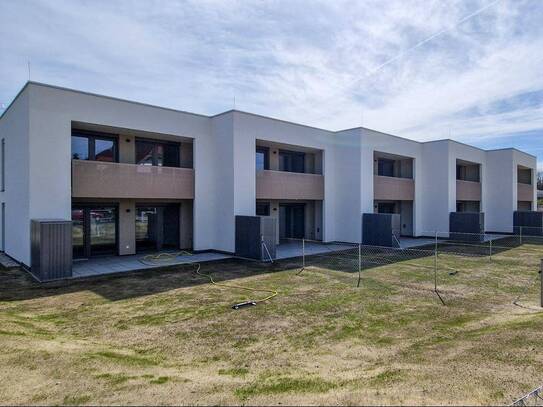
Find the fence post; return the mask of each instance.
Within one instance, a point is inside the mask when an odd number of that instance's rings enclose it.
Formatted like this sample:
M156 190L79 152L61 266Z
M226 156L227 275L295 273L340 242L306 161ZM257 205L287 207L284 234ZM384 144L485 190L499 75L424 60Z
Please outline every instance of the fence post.
M521 225L519 228L519 237L520 243L522 246L522 232L523 228Z
M489 245L489 259L491 262L492 258L492 239L490 236Z
M540 271L539 270L540 276L541 284L540 291L540 305L543 309L543 259L541 260Z
M434 289L436 293L437 291L437 266L438 258L437 239L437 232L436 235L436 242L435 246L434 263Z
M361 279L361 245L359 242L358 249L358 276L357 289L360 285Z
M435 231L435 254L437 257L438 249L438 233L439 232Z
M306 238L302 239L302 269L305 269L305 239Z

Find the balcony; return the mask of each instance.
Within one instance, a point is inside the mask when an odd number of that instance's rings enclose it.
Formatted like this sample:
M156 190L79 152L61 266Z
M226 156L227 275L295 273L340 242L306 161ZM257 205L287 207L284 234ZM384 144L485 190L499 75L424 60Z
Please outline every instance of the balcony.
M410 201L414 200L414 180L410 178L389 177L387 176L374 175L374 200L405 200Z
M103 198L154 199L194 199L194 169L137 165L133 164L72 160L72 197L83 198Z
M517 183L517 200L520 201L525 201L532 202L534 198L534 186L530 184L524 183Z
M298 200L324 200L324 176L318 174L298 173L268 170L262 170L256 173L256 199L281 200L285 200L289 199Z
M460 180L456 180L456 200L461 201L481 201L481 183L472 181Z

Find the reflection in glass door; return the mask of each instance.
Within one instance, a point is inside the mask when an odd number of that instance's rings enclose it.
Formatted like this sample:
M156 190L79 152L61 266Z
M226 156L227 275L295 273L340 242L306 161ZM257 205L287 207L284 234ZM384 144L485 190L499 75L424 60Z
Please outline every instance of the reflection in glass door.
M179 204L161 204L163 205L141 206L137 206L136 213L136 249L138 252L147 251L157 251L165 249L179 249L179 235L180 231L179 218Z
M73 249L73 254L74 258L78 258L85 257L85 247L84 234L85 236L84 227L84 209L76 209L72 208L72 227Z
M112 207L107 207L103 208L89 208L90 232L90 237L91 255L96 254L111 254L115 252L116 246L116 208Z
M117 249L117 207L78 206L72 208L72 217L73 251L74 258L87 258L94 255L105 254L115 254Z

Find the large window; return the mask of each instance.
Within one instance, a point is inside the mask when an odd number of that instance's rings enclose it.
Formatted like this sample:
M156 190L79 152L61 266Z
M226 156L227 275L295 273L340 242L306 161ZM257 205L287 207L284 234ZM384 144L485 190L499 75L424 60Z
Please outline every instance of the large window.
M256 170L268 170L269 168L269 149L266 147L257 147L256 150Z
M270 203L268 202L257 202L256 205L256 215L259 216L270 216Z
M179 144L175 143L162 142L150 140L136 140L136 164L143 165L173 167L179 167L180 159L180 155Z
M380 176L384 176L393 177L394 175L394 160L380 158L379 160L378 158L378 175Z
M72 241L74 258L87 258L94 255L101 254L117 254L117 207L113 205L104 206L74 205L72 208Z
M305 171L305 153L292 151L280 150L279 153L279 170L282 171L304 173Z
M109 162L118 162L118 154L117 139L113 136L95 133L90 133L77 131L73 131L71 140L72 154L72 159L83 160L87 160Z

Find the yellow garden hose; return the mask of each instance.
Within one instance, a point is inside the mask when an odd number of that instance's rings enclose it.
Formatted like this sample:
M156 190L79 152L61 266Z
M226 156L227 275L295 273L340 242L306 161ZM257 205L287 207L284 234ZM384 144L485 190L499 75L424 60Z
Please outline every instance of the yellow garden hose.
M231 307L235 309L238 309L244 306L251 305L255 305L259 303L267 301L273 298L278 295L278 291L269 289L262 289L243 286L231 284L219 283L215 281L211 275L205 274L201 272L201 265L196 263L195 273L201 276L208 278L211 284L216 286L220 286L228 288L238 289L256 292L262 292L271 293L265 297L260 299L247 301L236 304Z
M173 265L174 264L192 264L196 267L194 271L198 275L205 277L209 280L212 285L226 287L226 288L237 289L256 292L264 292L269 293L269 295L261 299L246 301L233 305L232 308L237 309L249 305L255 305L262 302L268 301L278 295L279 293L275 290L255 288L231 284L219 283L214 280L212 276L201 272L201 267L200 263L190 263L186 261L182 261L177 263L172 263L178 256L192 256L192 253L185 251L178 251L180 252L167 253L151 254L144 256L139 261L146 265L167 264Z
M147 265L154 265L162 263L170 263L175 259L180 256L192 256L192 253L188 251L180 251L176 252L169 253L167 252L155 254L150 254L145 256L140 259L140 262ZM181 265L186 262L180 262Z

